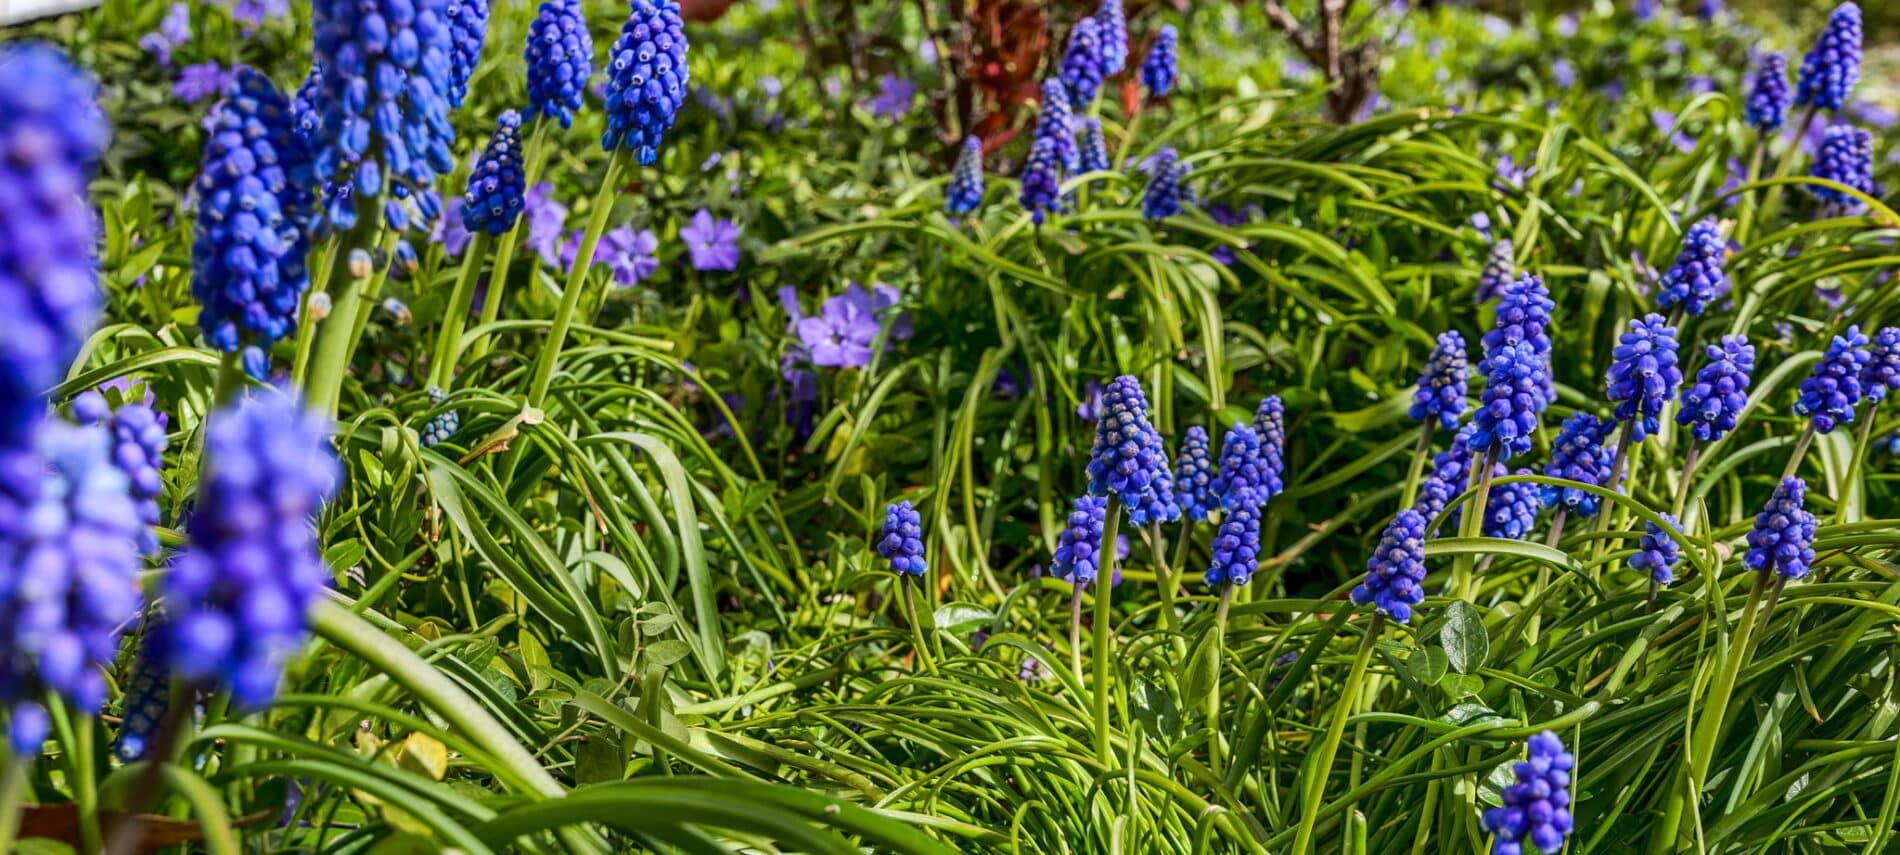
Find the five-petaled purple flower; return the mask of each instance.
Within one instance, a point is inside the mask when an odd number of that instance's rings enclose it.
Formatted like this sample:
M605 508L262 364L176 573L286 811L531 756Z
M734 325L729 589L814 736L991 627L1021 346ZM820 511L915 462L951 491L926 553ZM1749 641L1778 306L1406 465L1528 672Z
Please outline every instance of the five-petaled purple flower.
M741 229L731 219L715 219L707 209L701 209L694 213L690 224L680 230L680 239L687 244L693 267L701 271L731 271L737 268L740 257L738 242Z
M234 79L234 74L213 61L185 66L180 69L179 76L173 85L173 95L186 103L191 104L220 95Z
M884 74L880 80L878 93L866 102L866 106L876 118L887 121L901 120L911 109L917 93L915 84L908 79L892 74Z

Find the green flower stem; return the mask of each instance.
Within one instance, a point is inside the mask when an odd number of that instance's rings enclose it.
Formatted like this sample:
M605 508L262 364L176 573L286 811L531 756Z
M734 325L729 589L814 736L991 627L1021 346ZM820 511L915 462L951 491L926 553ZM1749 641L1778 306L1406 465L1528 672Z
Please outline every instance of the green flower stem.
M1222 736L1219 722L1221 699L1220 689L1224 652L1224 638L1234 594L1234 585L1230 581L1223 584L1216 612L1213 633L1209 643L1214 645L1214 671L1205 702L1205 711L1209 732L1208 754L1210 772L1219 776L1223 765L1222 756Z
M485 231L474 235L463 256L462 265L438 333L430 385L447 390L452 385L459 342L471 308L475 286L493 238Z
M1459 533L1461 538L1474 538L1480 535L1482 518L1484 514L1493 477L1493 471L1499 451L1495 444L1486 450L1478 462L1478 471L1473 474L1476 484L1476 493L1462 513ZM1475 581L1473 572L1474 556L1469 552L1456 557L1450 582L1450 589L1454 598L1469 599Z
M1382 630L1383 615L1375 613L1364 634L1325 735L1301 791L1301 817L1291 853L1310 853L1313 834L1325 788L1346 722L1357 702L1360 685L1364 679L1375 644Z
M1879 412L1882 400L1876 399L1871 401L1866 414L1857 429L1853 455L1851 464L1846 471L1850 475L1848 489L1853 490L1858 494L1858 500L1864 503L1866 498L1865 477L1863 470L1867 455L1871 434ZM1837 507L1834 521L1836 525L1846 522L1847 501L1841 501Z
M1757 196L1752 192L1744 195L1740 201L1741 211L1737 219L1735 238L1739 245L1746 246L1748 237L1757 207ZM1758 134L1750 159L1744 184L1751 184L1759 180L1770 140L1770 136Z
M1095 750L1098 760L1106 767L1110 762L1109 717L1109 684L1111 668L1110 629L1113 617L1111 608L1115 546L1122 509L1120 498L1112 495L1107 499L1101 549L1097 554L1098 566L1094 589L1093 654L1094 658L1093 719L1095 730Z
M1797 441L1788 461L1778 481L1792 477L1799 471L1801 463L1816 434L1816 430L1813 421L1809 420Z
M1792 136L1787 137L1788 142L1772 178L1779 179L1787 178L1791 174L1794 162L1800 153L1801 143L1817 114L1816 106L1810 106L1804 111ZM1760 210L1757 222L1764 222L1772 219L1778 213L1780 198L1785 185L1779 183L1769 188Z
M311 302L323 289L312 287L305 292L300 305L299 322L295 343L295 354L291 376L292 384L301 388L305 381L319 320L313 317L311 310ZM311 283L329 282L333 273L340 245L339 241L328 241L321 252L317 255L311 271Z
M1177 581L1172 568L1165 560L1166 545L1159 521L1150 524L1148 532L1148 540L1156 561L1157 586L1160 594L1160 608L1162 625L1173 634L1179 630L1174 597ZM1184 531L1181 544L1185 545L1188 539ZM1174 566L1181 566L1178 560Z
M1733 638L1724 651L1720 669L1714 682L1702 698L1703 706L1695 724L1689 749L1689 766L1681 787L1670 794L1658 832L1663 847L1652 851L1675 851L1675 842L1684 822L1684 810L1695 803L1694 792L1699 792L1710 764L1739 672L1746 657L1755 623L1755 616L1762 601L1770 568L1757 572Z
M1693 479L1698 466L1701 448L1699 443L1692 434L1688 440L1684 458L1684 462L1675 496L1672 502L1672 515L1682 524Z
M1415 447L1401 499L1400 509L1413 508L1420 488L1425 462L1431 452L1431 442L1435 423L1429 418L1423 422L1420 430L1419 441Z
M1081 619L1083 608L1083 585L1074 584L1071 602L1070 629L1070 649L1072 672L1078 685L1084 683L1086 675L1083 663L1081 640Z
M345 255L343 263L335 265L330 288L334 306L318 334L317 349L306 390L306 401L311 408L333 419L339 404L341 387L357 342L356 320L361 306L381 288L379 274L372 269L359 278ZM355 230L338 239L344 245L369 251L384 242L376 237L380 217L362 218ZM340 245L338 252L346 252Z
M22 812L22 800L27 787L30 765L33 758L12 756L8 753L0 770L0 852L14 852L13 844L18 834ZM5 747L0 747L0 751L5 751Z
M213 399L213 407L228 403L244 384L246 379L244 370L241 365L239 352L228 352L221 355L214 386Z
M1545 545L1554 549L1558 547L1567 522L1568 506L1560 501L1555 510ZM1551 571L1547 565L1541 565L1539 570L1535 585L1524 602L1541 605L1542 596L1549 584ZM1525 637L1530 647L1535 647L1541 625L1541 608L1530 615Z
M610 158L580 246L543 348L536 361L528 398L528 406L539 409L545 403L557 362L574 318L599 241L606 228L620 173L628 156L624 150L616 150Z
M497 321L510 266L527 219L524 213L501 239L488 288L483 302L480 325L485 327ZM531 190L538 183L545 164L545 149L550 123L544 116L537 120L525 152L525 187ZM470 348L474 358L479 359L487 355L492 347L493 336L485 332Z
M82 853L98 853L103 851L103 839L101 835L97 781L93 773L95 765L95 746L93 721L89 715L78 715L70 718L70 771L74 800L77 810Z
M914 648L920 665L925 672L934 672L934 667L918 616L918 612L912 575L900 572L899 579L902 605L906 620L913 637Z

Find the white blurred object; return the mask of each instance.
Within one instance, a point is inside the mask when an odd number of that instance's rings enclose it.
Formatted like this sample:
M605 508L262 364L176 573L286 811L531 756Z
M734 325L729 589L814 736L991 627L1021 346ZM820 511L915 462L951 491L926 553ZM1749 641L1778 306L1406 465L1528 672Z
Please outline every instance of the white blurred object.
M36 18L61 14L99 5L99 0L0 0L0 26L20 23Z

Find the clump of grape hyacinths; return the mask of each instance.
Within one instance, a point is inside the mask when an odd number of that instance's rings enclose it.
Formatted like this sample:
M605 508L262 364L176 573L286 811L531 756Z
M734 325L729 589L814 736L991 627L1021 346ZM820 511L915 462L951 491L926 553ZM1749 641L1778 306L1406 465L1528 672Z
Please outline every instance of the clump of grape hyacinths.
M1424 548L1426 520L1416 510L1404 509L1388 525L1368 562L1366 578L1351 591L1351 601L1358 606L1373 605L1378 612L1401 624L1409 623L1414 608L1423 602L1425 594L1423 586L1426 576Z
M1706 346L1707 363L1696 374L1695 382L1683 387L1677 418L1678 424L1688 427L1692 436L1700 442L1714 442L1734 429L1739 416L1749 402L1747 393L1755 363L1755 350L1744 335L1723 336L1720 344Z
M501 113L490 141L470 173L462 206L463 226L471 233L499 236L513 228L524 208L525 175L519 136L520 116L513 109Z
M1843 335L1834 337L1823 357L1814 367L1810 376L1802 382L1794 413L1799 416L1811 417L1813 429L1822 434L1830 433L1838 424L1852 423L1863 392L1860 377L1862 372L1871 362L1871 356L1866 349L1869 341L1856 324L1848 328Z
M1173 24L1165 24L1160 29L1142 64L1140 75L1142 83L1153 98L1170 95L1177 81L1178 49L1178 32Z
M1674 396L1683 377L1677 363L1678 345L1675 328L1668 325L1662 316L1652 313L1643 318L1630 321L1629 328L1612 352L1613 363L1606 374L1607 399L1616 404L1614 411L1615 418L1628 425L1629 439L1639 443L1659 429L1658 419L1668 399Z
M888 506L876 549L895 573L922 576L927 570L922 537L920 516L909 501L899 501Z
M1182 440L1176 456L1174 479L1176 504L1180 506L1188 519L1197 522L1206 520L1211 510L1219 506L1219 496L1215 488L1217 470L1210 456L1210 439L1205 429L1196 424L1188 428Z
M603 150L632 150L641 166L653 164L665 133L671 128L690 82L686 56L688 47L677 0L633 0L631 11L612 50L605 104L607 127L602 140Z
M1866 195L1877 195L1878 190L1872 178L1873 162L1872 136L1869 131L1844 124L1837 124L1826 128L1812 168L1813 177L1838 183ZM1838 205L1857 203L1857 199L1842 190L1823 185L1806 185L1811 193L1822 201Z
M1211 554L1210 566L1204 575L1204 582L1212 588L1231 584L1238 587L1246 586L1258 565L1260 549L1260 508L1251 506L1238 508L1225 513L1210 546Z
M1786 60L1780 52L1771 52L1764 55L1753 78L1744 113L1746 122L1764 134L1773 133L1784 126L1791 101L1791 94L1788 86Z
M1546 477L1559 478L1591 486L1602 486L1610 462L1605 459L1607 433L1615 422L1601 422L1589 413L1576 413L1564 421L1553 443L1551 459L1544 472ZM1541 486L1541 500L1545 506L1555 507L1560 503L1570 512L1586 518L1595 516L1599 508L1599 499L1595 494L1573 487L1546 486Z
M1066 49L1060 64L1060 77L1067 90L1071 107L1078 112L1085 111L1100 91L1105 74L1099 25L1095 18L1089 17L1080 20L1072 27Z
M975 211L982 201L984 193L983 156L981 139L972 135L965 138L954 166L946 194L946 212L953 216L963 216Z
M1723 268L1728 248L1716 217L1710 217L1691 226L1685 238L1683 247L1672 266L1661 277L1657 303L1659 308L1666 310L1680 306L1689 316L1699 315L1729 293L1730 285Z
M205 433L205 469L188 527L189 547L174 562L162 588L168 612L166 644L177 676L200 687L229 686L233 703L243 709L258 709L272 700L285 662L301 648L307 625L307 611L331 579L319 550L313 519L336 485L340 469L329 440L329 424L285 394L265 391L211 415Z
M158 552L159 542L153 527L159 523L160 513L158 498L164 489L160 470L169 439L157 413L142 402L126 402L114 410L102 394L90 390L74 399L71 406L74 419L82 425L101 425L112 437L112 461L126 476L141 526L137 541L141 552L149 556Z
M1117 75L1125 68L1129 53L1129 37L1126 18L1122 0L1102 0L1094 16L1099 32L1103 71L1106 76Z
M1490 494L1480 534L1489 537L1516 540L1525 540L1534 527L1540 508L1540 490L1538 485L1526 482L1513 482L1495 486ZM1514 475L1535 475L1530 469L1519 468ZM1506 474L1498 470L1497 475Z
M1680 559L1680 545L1677 539L1679 521L1672 514L1662 513L1662 517L1668 524L1667 531L1653 522L1645 522L1645 533L1640 537L1637 549L1627 560L1631 569L1648 574L1655 585L1666 586L1674 582L1673 567Z
M1467 406L1466 396L1469 377L1469 370L1464 339L1459 332L1452 330L1441 333L1420 377L1408 415L1414 420L1425 422L1435 420L1446 430L1456 429Z
M1789 477L1782 480L1756 519L1754 526L1747 538L1748 549L1743 560L1748 568L1763 572L1774 571L1785 579L1801 579L1808 575L1816 553L1812 546L1816 528L1815 518L1804 506L1805 481L1797 477Z
M1038 226L1059 209L1061 154L1056 140L1052 138L1037 138L1033 143L1021 174L1019 200L1024 209L1030 213L1033 222Z
M429 221L439 213L440 202L433 187L438 176L452 172L454 130L448 118L453 39L446 11L448 0L314 0L312 8L315 49L313 63L323 71L317 100L323 111L321 130L313 136L315 173L326 186L323 228L345 231L355 227L359 200L375 200L391 190L382 214L391 228L404 229L407 218L399 198L412 195Z
M1185 171L1173 147L1163 146L1149 163L1150 178L1141 199L1141 208L1144 219L1159 220L1179 214L1185 189L1182 183Z
M1227 511L1262 507L1271 497L1266 481L1269 475L1263 458L1261 444L1255 431L1247 425L1237 423L1225 433L1213 490L1222 509Z
M1097 423L1097 432L1087 469L1089 478L1088 494L1096 496L1118 498L1128 512L1130 521L1138 526L1179 519L1181 509L1174 503L1172 479L1160 436L1149 421L1147 400L1136 378L1124 374L1110 382L1104 390L1102 413Z
M36 757L46 736L47 716L40 704L46 693L57 694L79 710L97 710L107 698L101 670L115 659L121 628L136 616L139 606L137 579L140 562L137 545L143 527L124 471L113 461L114 438L102 427L78 427L50 419L36 429L30 444L0 448L0 616L0 703L10 707L14 753Z
M1078 158L1078 170L1083 173L1109 170L1111 166L1110 158L1104 137L1101 122L1093 117L1083 121Z
M461 107L466 96L468 83L482 55L488 24L489 0L448 0L447 14L449 18L452 37L448 97L451 107Z
M1817 41L1805 56L1797 78L1795 104L1833 111L1842 110L1859 78L1862 50L1862 17L1858 4L1846 1L1834 10Z
M1883 401L1889 390L1900 390L1900 327L1887 327L1880 330L1873 338L1868 354L1868 363L1862 368L1859 380L1865 396L1873 401Z
M588 79L592 73L593 47L581 0L546 0L540 6L535 20L530 24L525 54L527 69L528 116L549 118L559 121L563 128L571 127L574 113L582 107Z
M1514 281L1515 261L1513 244L1507 239L1501 239L1493 243L1485 264L1480 273L1475 296L1479 302L1487 302L1502 295L1507 287Z
M1052 142L1061 167L1066 170L1073 170L1079 166L1079 151L1074 132L1074 118L1067 88L1059 78L1048 78L1041 82L1038 119L1033 131L1031 157L1035 158L1034 147L1046 140Z
M1099 571L1099 552L1103 541L1107 498L1086 495L1075 500L1065 528L1059 537L1052 565L1052 572L1059 577L1067 578L1078 588L1094 583Z
M21 445L44 408L43 392L60 382L97 322L102 302L94 261L96 217L86 198L87 187L109 138L110 127L94 103L96 84L55 50L32 42L0 46L0 187L8 188L6 216L0 216L0 315L7 319L6 335L0 335L0 445Z
M449 439L460 428L459 413L453 410L449 410L436 415L424 427L419 438L421 446L425 448L433 447ZM446 400L446 391L439 387L433 386L427 390L427 399L432 407L438 406Z
M1481 823L1495 838L1492 855L1522 855L1527 845L1546 855L1558 853L1573 828L1569 787L1575 760L1555 733L1544 730L1527 740L1528 758L1514 765L1515 782L1502 790L1503 806L1487 810Z

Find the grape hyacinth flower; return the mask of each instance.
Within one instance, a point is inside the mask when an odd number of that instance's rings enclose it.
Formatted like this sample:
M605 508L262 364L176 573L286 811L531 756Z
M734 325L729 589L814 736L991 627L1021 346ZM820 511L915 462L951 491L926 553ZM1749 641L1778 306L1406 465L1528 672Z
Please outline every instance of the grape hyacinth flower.
M462 203L463 226L470 232L500 236L512 229L518 221L524 206L525 177L519 136L520 116L513 109L501 113L490 141L470 173Z
M1450 500L1465 489L1469 482L1469 468L1472 459L1470 450L1465 444L1465 436L1470 427L1468 423L1449 450L1434 455L1432 469L1421 482L1419 495L1413 507L1427 523L1443 513ZM1454 511L1451 521L1454 526L1458 511Z
M1093 118L1087 118L1083 123L1079 148L1078 170L1083 173L1108 170L1112 167L1100 120Z
M1061 61L1059 73L1069 95L1071 107L1077 112L1084 112L1094 100L1101 88L1105 74L1099 23L1094 17L1080 19L1071 29L1066 49Z
M1546 477L1565 479L1592 486L1601 486L1609 465L1605 454L1609 431L1614 425L1614 421L1601 421L1587 413L1577 413L1566 419L1553 443L1552 458L1544 473ZM1554 508L1560 503L1570 512L1586 518L1595 516L1599 508L1599 497L1580 488L1547 486L1540 489L1542 504Z
M605 104L607 127L602 140L602 148L610 152L621 149L633 151L640 166L654 164L664 134L671 128L690 81L686 57L688 46L677 0L632 0L630 14L612 50Z
M304 410L295 398L267 390L211 416L205 434L206 467L188 528L190 547L176 559L163 584L171 665L182 679L202 687L228 685L235 707L248 710L259 709L273 699L284 663L300 649L307 625L306 612L329 582L329 570L319 552L313 519L336 486L340 469L329 439L330 425L320 416Z
M1900 390L1900 327L1885 327L1874 336L1868 354L1868 362L1861 370L1859 381L1866 397L1875 401L1882 401L1890 390Z
M1150 179L1144 191L1141 201L1142 215L1149 220L1160 220L1180 213L1181 203L1185 190L1182 183L1186 171L1173 148L1164 145L1149 163Z
M1104 534L1106 498L1086 495L1075 500L1065 529L1059 537L1052 565L1053 575L1068 579L1078 588L1091 584L1097 577L1099 569L1099 553Z
M326 193L323 228L345 231L355 227L359 199L373 202L384 194L386 181L391 196L414 195L431 218L441 208L433 186L438 176L452 172L454 130L447 117L453 38L446 12L448 0L313 0L314 64L323 70L318 102L323 106L322 126L315 140L314 160L317 178L335 190ZM384 217L401 208L391 200Z
M973 212L981 203L984 195L983 154L981 140L974 135L969 135L964 141L954 167L946 193L946 212L952 216L962 216Z
M1271 497L1266 480L1268 476L1258 435L1247 424L1237 423L1225 433L1212 493L1219 501L1219 506L1226 511L1262 507Z
M1541 507L1539 486L1528 482L1513 482L1492 487L1481 531L1482 536L1514 540L1525 540L1534 527ZM1513 474L1522 475L1535 474L1530 469L1520 468ZM1507 474L1498 466L1497 477Z
M1101 46L1103 73L1109 77L1118 74L1125 68L1129 54L1129 34L1122 0L1101 0L1094 18L1097 24ZM1163 29L1172 29L1167 24Z
M1547 370L1544 362L1530 345L1521 343L1487 349L1486 384L1472 422L1473 430L1465 440L1474 457L1503 460L1529 451L1545 399L1542 390Z
M1786 60L1780 52L1770 52L1762 57L1761 63L1752 79L1752 84L1745 107L1745 121L1763 134L1773 133L1785 125L1788 110L1791 104L1791 95L1788 86Z
M160 470L168 440L164 424L156 412L142 402L124 402L115 411L98 391L89 391L74 398L71 407L75 421L83 425L101 425L112 437L112 461L126 476L141 526L137 540L140 552L148 556L156 554L160 544L153 529L160 521L158 498L164 489Z
M1162 97L1171 93L1177 81L1178 45L1178 32L1173 24L1165 24L1160 29L1142 64L1140 78L1152 97Z
M1198 522L1206 520L1210 512L1219 505L1219 496L1215 488L1218 471L1210 456L1210 439L1205 429L1197 425L1188 427L1176 455L1174 481L1175 485L1175 501L1182 509L1187 519Z
M1067 88L1059 78L1048 78L1041 83L1038 119L1033 131L1031 157L1035 157L1034 144L1047 140L1053 141L1061 167L1066 170L1076 169L1079 164L1079 151L1074 132L1075 123Z
M1804 506L1805 481L1797 477L1789 477L1782 480L1756 519L1754 526L1747 538L1748 549L1744 556L1744 566L1762 572L1773 570L1785 579L1801 579L1808 575L1816 554L1812 546L1816 528L1815 518Z
M1487 810L1481 824L1495 836L1492 855L1522 855L1526 844L1547 855L1559 852L1573 828L1569 787L1575 760L1555 733L1545 730L1528 739L1528 759L1514 764L1515 782L1502 791L1503 806Z
M1668 325L1662 316L1652 313L1643 318L1630 321L1629 328L1612 352L1613 363L1606 374L1607 399L1615 404L1614 417L1626 424L1630 441L1640 442L1659 429L1658 417L1669 398L1675 395L1683 377L1677 363L1678 345L1675 328Z
M1418 381L1413 402L1407 414L1411 419L1423 422L1437 421L1446 430L1456 429L1466 409L1469 372L1464 339L1459 332L1452 330L1439 334L1436 344Z
M1814 367L1810 376L1801 383L1799 397L1793 408L1796 415L1811 417L1813 429L1822 434L1830 433L1838 424L1852 423L1863 392L1860 376L1871 363L1871 356L1866 349L1869 341L1856 324L1848 328L1844 335L1834 337L1823 357Z
M1130 521L1139 526L1179 519L1181 509L1174 503L1172 479L1159 434L1149 421L1147 401L1138 381L1133 376L1123 375L1110 382L1104 392L1103 410L1087 469L1089 477L1088 494L1097 496L1118 498L1128 511Z
M1657 303L1659 309L1668 310L1680 305L1688 315L1697 316L1729 293L1730 285L1723 268L1727 254L1727 242L1722 236L1718 220L1712 216L1691 226L1674 264L1661 277Z
M1486 302L1498 298L1513 281L1515 268L1514 247L1509 239L1500 239L1493 244L1479 277L1475 297L1480 302Z
M1663 513L1662 517L1668 523L1668 531L1652 522L1645 522L1645 533L1640 537L1637 550L1627 559L1631 569L1649 574L1653 583L1659 586L1669 586L1674 580L1672 568L1680 560L1680 547L1677 537L1680 525L1672 514Z
M1261 521L1259 507L1241 507L1225 513L1212 542L1210 566L1203 576L1207 586L1218 588L1227 585L1246 586L1259 563Z
M1030 213L1033 222L1039 227L1048 215L1057 211L1059 207L1060 170L1062 166L1061 151L1057 139L1039 137L1033 143L1021 174L1019 200L1024 209Z
M1708 345L1705 352L1709 362L1697 372L1694 383L1683 387L1677 419L1678 424L1688 427L1693 437L1701 442L1714 442L1734 429L1739 416L1749 402L1747 392L1755 362L1755 348L1741 335L1723 336L1720 345Z
M170 672L159 634L148 631L133 659L132 668L123 683L120 731L113 743L112 752L122 763L134 763L143 758L151 739L164 719L169 708Z
M536 19L530 24L525 53L527 71L528 117L547 117L559 121L563 128L571 127L575 111L581 108L588 80L592 73L593 49L582 0L546 0L540 5Z
M241 68L232 92L213 112L201 171L194 188L199 200L192 254L193 265L192 292L203 307L198 323L208 344L230 354L247 347L266 347L296 330L298 311L309 282L306 261L308 242L301 226L313 208L309 154L295 132L289 103L260 72ZM262 361L262 349L246 358Z
M488 24L489 0L448 0L446 12L450 22L451 40L449 86L447 96L451 107L461 107L466 96L468 83L482 55Z
M1486 355L1478 369L1489 378L1498 367L1495 363L1503 361L1505 347L1512 346L1524 349L1529 353L1514 353L1511 358L1522 361L1526 368L1534 368L1537 375L1534 393L1533 412L1541 413L1554 399L1550 360L1551 344L1548 329L1554 304L1545 285L1539 277L1525 272L1500 292L1495 312L1494 325L1481 339Z
M449 439L460 428L459 413L453 410L449 410L436 415L426 424L419 437L420 445L425 448L434 447ZM439 387L431 386L427 391L427 398L431 407L440 406L446 398L446 391Z
M1263 502L1282 492L1286 438L1284 405L1279 395L1268 395L1256 407L1252 427L1260 442L1260 454L1264 469L1263 488L1266 492Z
M1845 124L1835 124L1826 129L1812 168L1812 177L1835 182L1867 195L1878 195L1879 191L1873 180L1873 142L1871 132ZM1807 185L1809 192L1824 202L1842 205L1859 202L1847 193L1832 187L1817 185Z
M1844 2L1832 12L1823 31L1812 48L1805 56L1797 78L1795 101L1798 105L1834 111L1843 109L1859 78L1862 49L1862 18L1860 9L1855 2Z
M1374 605L1378 612L1401 624L1409 623L1414 608L1423 602L1425 594L1423 586L1426 576L1424 544L1426 521L1417 511L1408 509L1400 511L1383 532L1380 542L1368 561L1366 578L1351 591L1351 601L1357 606Z
M922 577L927 568L921 536L921 517L909 501L899 501L887 507L880 539L876 545L877 553L888 561L891 568L896 573Z

